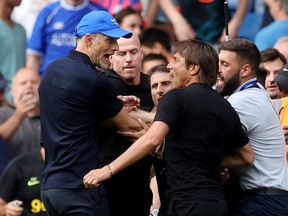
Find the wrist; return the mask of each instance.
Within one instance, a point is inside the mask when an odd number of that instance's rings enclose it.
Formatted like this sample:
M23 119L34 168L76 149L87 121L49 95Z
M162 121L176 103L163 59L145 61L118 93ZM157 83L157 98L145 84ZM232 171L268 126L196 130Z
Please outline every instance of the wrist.
M112 170L110 166L110 164L107 165L110 176L111 178L113 175L113 174Z
M159 209L155 208L154 208L150 210L150 215L153 216L157 216L159 212Z

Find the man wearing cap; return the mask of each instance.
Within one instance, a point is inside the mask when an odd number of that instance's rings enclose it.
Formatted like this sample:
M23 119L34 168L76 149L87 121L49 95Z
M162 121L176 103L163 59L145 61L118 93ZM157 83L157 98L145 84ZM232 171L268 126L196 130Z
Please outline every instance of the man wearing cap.
M286 157L288 160L288 64L285 64L279 72L274 81L276 82L279 88L280 94L281 99L277 101L280 103L279 117L283 130L285 136L286 144Z
M106 76L95 68L108 69L109 63L109 56L118 50L117 38L122 37L131 38L132 33L120 28L113 16L104 11L93 11L84 16L76 27L76 49L71 51L67 57L60 58L49 65L39 88L40 102L42 137L45 150L45 164L41 189L42 199L49 215L108 216L108 209L105 191L102 185L94 189L84 189L83 178L85 174L99 166L99 153L97 139L101 122L108 119L107 123L116 125L120 130L129 129L140 130L140 124L131 118L123 107ZM108 173L110 168L106 166Z

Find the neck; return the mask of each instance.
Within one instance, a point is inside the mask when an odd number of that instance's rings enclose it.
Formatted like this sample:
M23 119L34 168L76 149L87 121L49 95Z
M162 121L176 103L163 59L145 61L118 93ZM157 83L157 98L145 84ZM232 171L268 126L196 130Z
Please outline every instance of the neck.
M183 87L186 87L192 84L193 83L197 83L195 82L199 83L203 83L196 77L198 76L192 76L194 75L190 76L190 78L184 82Z
M6 2L2 0L1 2L0 0L0 19L2 20L10 26L13 26L13 21L11 19L11 14L13 10L13 7L10 6L5 3Z
M242 79L241 78L240 86L241 86L249 80L255 78L255 76L248 76L250 77L246 77Z

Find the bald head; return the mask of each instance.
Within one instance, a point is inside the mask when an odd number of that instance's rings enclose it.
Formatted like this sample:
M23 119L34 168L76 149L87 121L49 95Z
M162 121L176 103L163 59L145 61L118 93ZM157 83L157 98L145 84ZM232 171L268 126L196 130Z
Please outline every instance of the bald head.
M24 67L22 68L21 68L17 71L12 80L12 84L15 83L19 82L20 80L20 82L24 79L26 78L24 77L33 77L33 79L37 80L40 84L40 78L41 80L39 72L33 69Z
M30 97L33 97L38 98L38 89L41 79L38 71L28 68L25 67L18 70L12 79L11 94L13 98L14 104L18 102L25 95L30 95Z
M125 47L129 45L132 45L139 48L140 50L141 46L139 36L137 34L133 34L132 37L128 38L119 38L117 41L119 48L121 51L121 47Z

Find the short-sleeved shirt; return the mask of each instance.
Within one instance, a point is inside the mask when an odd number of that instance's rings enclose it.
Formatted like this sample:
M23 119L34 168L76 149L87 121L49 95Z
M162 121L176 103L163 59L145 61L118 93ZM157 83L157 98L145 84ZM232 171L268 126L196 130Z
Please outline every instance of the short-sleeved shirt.
M0 180L0 197L6 201L6 202L10 202L16 199L23 201L24 215L30 216L34 215L41 216L47 215L45 208L41 200L40 190L41 178L42 180L41 174L43 170L44 163L39 150L36 150L29 153L24 154L15 158L8 164L3 173Z
M167 173L168 193L170 200L192 200L200 198L217 198L224 199L220 177L220 164L223 160L224 154L229 152L234 149L239 148L247 144L249 140L242 128L238 115L229 103L212 88L203 84L198 83L194 83L189 86L184 88L171 90L164 95L160 100L154 122L159 121L163 122L169 126L169 132L165 139L165 144L164 153Z
M41 116L37 115L33 117L27 117L23 119L23 120L15 132L10 140L6 141L8 149L8 150L11 154L11 157L13 157L29 152L33 150L40 149L40 117ZM4 123L6 121L14 114L15 110L15 108L11 106L2 106L4 107L0 107L0 124Z
M97 140L99 133L100 122L104 119L113 117L120 112L123 107L107 77L101 72L96 70L90 59L86 54L76 51L70 51L68 56L57 60L49 65L39 87L41 124L42 137L46 155L42 187L43 189L52 188L83 188L83 178L89 171L98 167L99 163L99 152Z
M32 53L42 57L42 60L40 68L40 74L43 75L48 64L57 59L66 56L70 50L75 48L76 43L76 39L73 33L78 23L79 23L83 16L92 11L97 10L105 10L97 4L84 0L80 5L74 6L67 4L64 0L60 0L43 8L40 12L35 23L31 37L28 43L28 53Z

